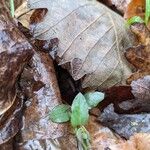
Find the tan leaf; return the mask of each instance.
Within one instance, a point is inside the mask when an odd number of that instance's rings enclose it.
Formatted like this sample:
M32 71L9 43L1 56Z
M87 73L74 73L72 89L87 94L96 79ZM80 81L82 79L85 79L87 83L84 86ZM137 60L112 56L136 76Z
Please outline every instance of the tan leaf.
M34 11L35 10L29 10L27 6L27 1L25 0L24 1L15 11L15 16L19 22L21 22L24 27L29 28L30 18L32 14Z
M67 1L59 0L55 1L49 0L29 0L29 4L31 9L43 8L47 8L48 12L42 22L37 25L34 30L34 37L40 39L51 39L57 37L60 41L59 46L59 50L57 51L57 55L60 59L58 64L62 65L68 62L70 63L69 71L74 79L77 80L81 78L86 75L81 86L86 87L109 87L118 84L124 83L124 79L130 74L130 68L128 67L122 54L124 48L129 46L130 44L124 21L119 15L113 12L102 4L95 1L81 0L65 0Z

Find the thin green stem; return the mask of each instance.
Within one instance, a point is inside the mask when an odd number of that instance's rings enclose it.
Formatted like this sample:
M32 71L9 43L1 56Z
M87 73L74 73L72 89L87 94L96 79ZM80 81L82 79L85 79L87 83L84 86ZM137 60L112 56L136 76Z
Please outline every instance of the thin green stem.
M10 0L10 9L12 17L14 17L15 12L14 1L15 0Z
M150 17L150 0L146 0L145 14L145 22L147 25Z

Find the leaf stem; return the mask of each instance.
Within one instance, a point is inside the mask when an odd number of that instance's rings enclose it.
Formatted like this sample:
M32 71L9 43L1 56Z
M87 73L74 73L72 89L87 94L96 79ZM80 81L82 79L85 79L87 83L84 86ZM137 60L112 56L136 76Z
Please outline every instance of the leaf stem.
M13 18L15 13L14 0L9 0L10 2L10 7L11 15Z

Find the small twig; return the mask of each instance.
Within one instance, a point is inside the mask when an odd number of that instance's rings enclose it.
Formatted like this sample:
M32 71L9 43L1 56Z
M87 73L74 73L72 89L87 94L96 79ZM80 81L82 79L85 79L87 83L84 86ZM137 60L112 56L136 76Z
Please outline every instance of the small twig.
M14 17L15 13L14 0L10 0L10 6L11 16Z

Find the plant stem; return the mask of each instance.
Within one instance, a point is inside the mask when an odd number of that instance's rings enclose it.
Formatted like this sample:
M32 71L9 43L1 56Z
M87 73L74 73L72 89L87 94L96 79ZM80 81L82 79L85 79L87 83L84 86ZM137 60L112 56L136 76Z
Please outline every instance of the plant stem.
M14 17L15 12L14 1L15 0L10 0L10 9L12 17Z
M145 14L145 22L147 25L149 20L150 14L150 0L146 0Z

